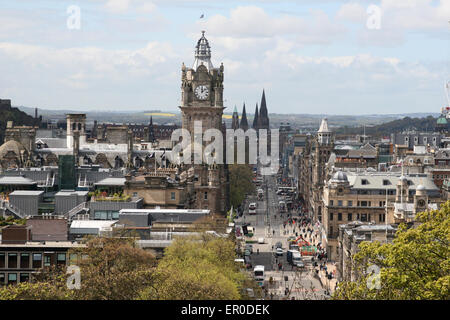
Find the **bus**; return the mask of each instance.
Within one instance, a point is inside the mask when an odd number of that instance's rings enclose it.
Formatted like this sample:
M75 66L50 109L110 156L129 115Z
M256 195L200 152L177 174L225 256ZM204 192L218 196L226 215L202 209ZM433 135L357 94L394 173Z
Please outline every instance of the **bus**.
M286 205L285 201L279 201L279 211L282 213L286 212Z
M265 280L265 276L264 271L265 273L265 267L262 265L256 265L254 268L254 279L257 281L263 281Z

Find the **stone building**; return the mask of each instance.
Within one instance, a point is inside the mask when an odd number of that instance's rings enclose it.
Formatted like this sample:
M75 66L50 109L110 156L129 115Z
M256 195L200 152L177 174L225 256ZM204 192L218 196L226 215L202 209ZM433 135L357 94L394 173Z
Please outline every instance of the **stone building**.
M211 49L203 30L201 38L197 42L193 67L189 68L182 64L181 104L180 108L182 115L182 128L188 130L191 135L191 142L187 148L191 148L192 160L196 157L195 153L199 148L203 154L200 155L202 164L189 164L182 170L188 170L190 176L194 176L196 180L193 184L193 188L190 194L194 199L193 208L204 209L209 209L214 213L224 213L228 210L229 190L228 172L227 165L214 163L225 163L225 151L221 160L213 163L205 163L203 151L207 143L202 140L202 145L198 147L194 132L195 126L200 124L202 134L209 129L218 129L223 133L225 129L222 124L223 107L223 91L224 69L223 63L219 68L214 68L211 59ZM216 158L220 153L213 153L211 157Z
M343 224L339 226L338 245L338 257L336 267L338 281L357 281L359 276L358 272L356 271L354 259L355 254L359 251L359 244L364 241L372 242L374 241L378 241L382 243L391 243L395 235L396 229L390 225L366 223L359 221L354 221L347 224Z
M323 213L323 225L322 242L327 249L329 259L336 260L338 252L338 242L339 226L353 221L370 222L374 224L398 223L406 220L413 221L417 212L436 208L441 201L439 189L427 174L413 174L402 176L398 173L366 171L362 172L352 171L339 171L334 173L332 177L324 186L322 200L324 206ZM406 216L401 214L394 214L402 210L406 212Z

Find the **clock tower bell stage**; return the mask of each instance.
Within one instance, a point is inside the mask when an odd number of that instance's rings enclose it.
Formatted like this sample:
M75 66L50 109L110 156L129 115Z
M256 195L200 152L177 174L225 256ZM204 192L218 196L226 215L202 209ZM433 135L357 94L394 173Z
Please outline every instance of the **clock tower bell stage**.
M194 63L193 68L186 68L183 62L182 69L181 101L182 123L182 127L187 130L192 134L194 131L194 121L201 121L203 132L208 129L213 128L222 130L223 98L223 89L224 69L223 64L218 68L214 68L211 62L211 49L207 40L204 35L204 31L202 31L202 36L198 41L196 46Z

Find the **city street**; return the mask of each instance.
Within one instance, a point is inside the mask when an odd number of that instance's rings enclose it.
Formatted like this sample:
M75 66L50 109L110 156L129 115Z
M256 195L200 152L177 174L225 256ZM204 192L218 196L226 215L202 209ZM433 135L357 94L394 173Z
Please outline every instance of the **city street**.
M255 196L251 196L246 200L244 215L235 221L239 226L244 223L248 223L255 228L255 234L251 239L254 241L253 246L253 252L251 255L251 261L253 268L257 265L264 265L265 269L265 279L264 286L267 288L268 300L272 295L274 299L286 298L289 299L324 299L324 289L318 279L313 276L314 271L310 262L305 261L305 268L299 270L288 263L286 253L289 248L287 240L289 236L293 236L300 231L292 225L287 224L284 229L283 222L288 219L288 213L284 213L280 214L278 206L276 175L264 176L264 180L260 188L264 190L264 199L259 202ZM252 202L257 202L256 215L248 215L248 204ZM278 257L275 253L275 246L277 242L282 242L283 255ZM257 243L259 238L264 238L264 244ZM281 270L279 270L278 263L281 263ZM272 277L272 283L269 282Z

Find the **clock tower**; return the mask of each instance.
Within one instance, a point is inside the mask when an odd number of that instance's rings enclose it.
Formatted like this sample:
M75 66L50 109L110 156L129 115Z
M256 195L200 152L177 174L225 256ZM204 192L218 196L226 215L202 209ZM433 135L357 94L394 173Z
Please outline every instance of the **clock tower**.
M224 108L223 103L223 91L224 69L223 64L218 68L214 68L211 59L211 48L203 30L202 35L198 41L195 50L195 58L193 66L189 68L182 64L181 87L181 98L182 128L189 131L192 142L189 146L193 155L195 150L194 133L194 126L201 123L202 129L202 134L209 129L218 129L223 133L224 129L222 118ZM209 209L214 214L225 214L229 207L229 179L228 168L226 164L203 164L192 164L184 167L187 172L187 177L191 176L189 191L190 207L198 209ZM202 142L203 147L210 143Z
M200 121L202 125L202 131L212 128L222 130L223 98L223 89L224 69L223 64L218 68L214 68L211 61L211 49L208 41L205 37L203 30L202 35L198 41L196 46L194 63L192 68L187 68L184 64L182 65L181 104L180 108L182 113L182 127L190 132L193 139L194 127L194 121Z

